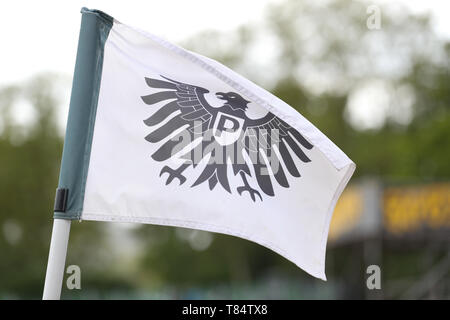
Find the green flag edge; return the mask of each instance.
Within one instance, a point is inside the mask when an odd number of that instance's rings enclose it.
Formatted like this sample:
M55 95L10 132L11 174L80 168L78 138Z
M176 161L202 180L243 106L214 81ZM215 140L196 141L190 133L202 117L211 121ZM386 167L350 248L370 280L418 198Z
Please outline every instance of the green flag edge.
M64 188L68 189L67 205L65 212L54 212L54 218L80 220L83 207L85 189L90 157L93 134L98 101L104 54L104 46L115 19L100 11L81 8L82 17L72 89L71 97L59 179L58 189Z

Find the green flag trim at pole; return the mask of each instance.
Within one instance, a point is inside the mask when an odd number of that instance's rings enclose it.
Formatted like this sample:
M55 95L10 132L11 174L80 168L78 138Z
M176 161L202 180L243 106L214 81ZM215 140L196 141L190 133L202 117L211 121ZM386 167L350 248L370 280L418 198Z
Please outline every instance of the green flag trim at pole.
M84 195L89 163L94 126L102 71L104 48L105 43L113 24L113 18L100 11L81 8L82 18L75 69L74 73L71 97L59 180L58 189L68 189L67 205L64 212L54 212L54 218L71 219L79 219L83 208Z

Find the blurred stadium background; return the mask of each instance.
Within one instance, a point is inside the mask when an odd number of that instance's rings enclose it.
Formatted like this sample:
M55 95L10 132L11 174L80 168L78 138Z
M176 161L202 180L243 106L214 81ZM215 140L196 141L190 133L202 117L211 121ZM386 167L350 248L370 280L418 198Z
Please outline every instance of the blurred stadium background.
M333 218L329 237L326 267L328 282L314 279L277 254L250 242L228 236L178 228L113 223L73 222L67 264L80 266L82 273L82 290L63 289L62 297L66 299L164 298L285 299L450 299L450 40L435 31L433 15L413 13L403 6L392 2L381 5L382 23L380 30L369 30L366 25L368 2L339 0L321 2L285 0L270 4L260 22L245 24L231 32L205 31L180 43L187 48L217 59L275 94L294 107L343 149L357 165L357 171L338 203ZM0 299L30 298L39 299L42 293L52 225L51 211L58 177L63 142L64 128L71 78L58 74L39 74L22 83L0 87ZM373 264L381 266L382 290L368 290L366 268Z

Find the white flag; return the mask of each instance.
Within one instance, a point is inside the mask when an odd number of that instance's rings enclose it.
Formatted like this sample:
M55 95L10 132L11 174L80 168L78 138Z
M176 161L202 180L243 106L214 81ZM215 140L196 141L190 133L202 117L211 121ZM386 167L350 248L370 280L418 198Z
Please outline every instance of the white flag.
M67 219L131 222L176 226L234 235L255 242L273 250L314 276L325 280L325 254L329 225L335 204L355 169L354 163L323 134L294 109L273 95L214 60L186 50L159 38L121 23L99 11L82 9L83 15L60 178L55 217Z

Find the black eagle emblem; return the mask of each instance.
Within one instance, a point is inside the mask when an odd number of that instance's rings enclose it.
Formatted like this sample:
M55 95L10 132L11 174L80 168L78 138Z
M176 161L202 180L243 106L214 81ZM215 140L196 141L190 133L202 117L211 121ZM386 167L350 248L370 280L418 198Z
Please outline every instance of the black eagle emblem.
M208 181L210 191L219 183L227 192L232 193L229 180L228 171L241 178L243 185L237 186L236 191L240 196L246 191L254 202L258 196L262 202L263 198L257 188L251 187L249 180L254 181L250 167L252 166L259 190L268 196L274 196L274 182L288 189L287 173L296 178L301 177L295 161L297 158L306 163L311 161L302 149L312 149L313 147L300 133L285 122L271 113L259 119L251 119L245 114L250 102L235 92L217 92L216 97L225 101L221 107L214 107L209 104L204 96L210 91L201 87L180 82L161 76L164 79L145 78L147 85L154 89L163 89L141 97L146 104L153 105L161 102L166 103L143 122L148 126L156 128L144 138L149 142L161 145L151 156L154 160L160 162L168 160L178 152L183 153L180 157L184 162L176 169L166 166L161 169L160 176L167 173L166 186L176 178L182 185L188 179L182 174L188 167L197 168L199 161L209 156L209 160L193 182L191 188Z

